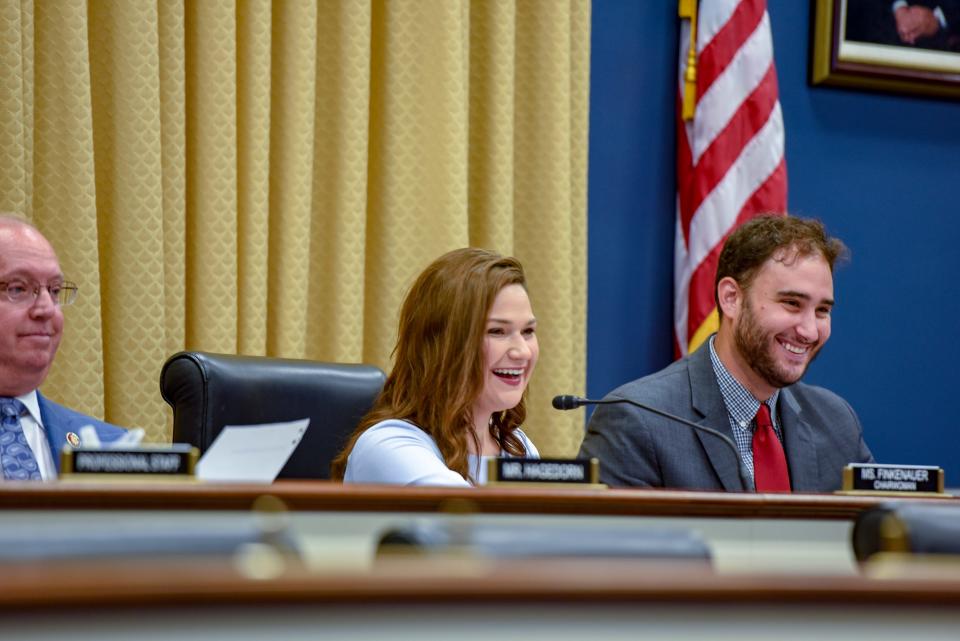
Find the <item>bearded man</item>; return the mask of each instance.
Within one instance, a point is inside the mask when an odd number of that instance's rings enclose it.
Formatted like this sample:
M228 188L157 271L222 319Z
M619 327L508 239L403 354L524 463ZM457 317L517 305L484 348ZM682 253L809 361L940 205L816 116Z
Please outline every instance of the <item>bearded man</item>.
M604 400L626 399L658 408L722 433L734 442L741 461L721 439L625 403L598 406L589 423L579 456L600 458L602 482L615 486L642 486L711 490L774 492L830 492L841 488L843 467L849 463L874 462L855 412L845 400L828 390L798 382L830 336L834 262L846 252L841 240L828 237L819 221L777 216L762 216L745 223L729 236L720 255L714 288L720 327L696 352L656 373L619 387Z

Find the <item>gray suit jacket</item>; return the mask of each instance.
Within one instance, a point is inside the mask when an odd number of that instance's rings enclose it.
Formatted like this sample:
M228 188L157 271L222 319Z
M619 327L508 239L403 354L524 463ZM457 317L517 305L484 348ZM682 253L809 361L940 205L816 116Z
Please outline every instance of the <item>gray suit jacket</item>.
M598 457L602 482L612 486L645 486L713 490L742 491L737 458L720 439L627 404L599 405L591 418L579 457ZM860 422L849 404L834 393L818 387L797 383L781 390L778 408L792 488L796 492L830 492L841 488L843 467L852 462L873 462L873 458L863 439ZM705 344L696 352L658 372L620 387L609 394L606 399L628 399L649 405L714 429L733 439L727 411L710 361L709 346Z

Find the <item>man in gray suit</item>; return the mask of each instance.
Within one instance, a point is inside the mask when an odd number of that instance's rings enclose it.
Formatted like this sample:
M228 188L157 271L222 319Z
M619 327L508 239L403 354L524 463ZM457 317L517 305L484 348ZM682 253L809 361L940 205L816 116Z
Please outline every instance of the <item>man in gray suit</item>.
M828 492L841 488L843 466L851 462L873 462L857 416L845 400L827 390L798 382L829 337L833 290L833 264L846 249L838 239L829 238L820 222L790 217L764 216L747 222L730 235L719 258L715 294L720 321L719 331L692 354L665 369L615 389L605 400L627 399L649 405L721 432L734 442L741 462L721 439L624 403L599 406L591 418L579 456L599 458L602 482L615 486L645 486L710 490ZM740 466L745 471L747 488L741 480Z

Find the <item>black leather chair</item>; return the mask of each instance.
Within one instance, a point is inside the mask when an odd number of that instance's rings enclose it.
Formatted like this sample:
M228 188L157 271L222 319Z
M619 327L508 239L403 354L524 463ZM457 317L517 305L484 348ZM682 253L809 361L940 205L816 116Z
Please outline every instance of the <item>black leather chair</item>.
M494 559L549 558L573 558L582 557L605 558L659 559L700 563L710 566L712 561L710 548L700 535L691 530L675 528L665 529L638 527L629 529L593 527L588 524L573 525L525 523L477 523L465 518L440 519L426 518L400 524L380 533L377 550L378 556L410 553L432 556L466 553L474 557Z
M960 555L960 505L903 501L886 503L867 509L857 517L852 534L852 541L857 561L865 561L875 554L887 552L930 555L939 554Z
M310 417L310 424L302 440L277 478L329 479L329 466L363 415L369 410L386 380L383 371L372 365L323 363L312 361L185 351L171 356L163 366L160 377L161 395L174 411L173 441L191 443L204 453L224 426L281 422Z

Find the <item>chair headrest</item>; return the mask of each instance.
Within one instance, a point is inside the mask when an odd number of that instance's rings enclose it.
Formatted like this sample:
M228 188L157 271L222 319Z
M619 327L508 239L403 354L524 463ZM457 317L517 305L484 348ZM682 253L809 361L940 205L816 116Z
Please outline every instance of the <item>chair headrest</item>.
M918 554L960 554L960 505L938 504L905 501L885 503L862 512L855 522L852 535L854 551L858 561L864 561L874 554L881 552L904 552Z
M379 539L378 553L409 552L436 554L465 551L478 557L499 559L510 558L564 557L601 557L691 560L709 563L711 559L709 547L698 534L689 530L640 527L626 530L589 526L486 523L466 522L452 517L444 520L424 519L400 525L384 532Z

